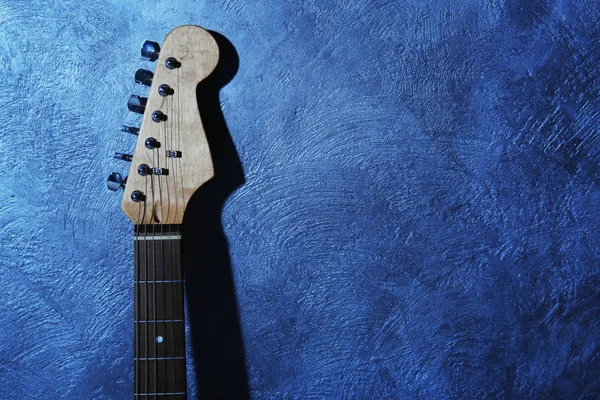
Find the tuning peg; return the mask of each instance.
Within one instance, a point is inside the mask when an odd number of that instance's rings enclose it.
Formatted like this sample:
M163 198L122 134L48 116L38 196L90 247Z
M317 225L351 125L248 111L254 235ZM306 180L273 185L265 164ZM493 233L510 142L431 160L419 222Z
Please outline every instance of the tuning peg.
M152 81L154 73L150 71L145 69L138 69L135 74L135 82L139 84L147 86L151 86Z
M161 49L158 43L150 41L146 41L142 44L141 53L141 57L147 60L152 61L156 61L158 58Z
M139 135L140 128L128 126L123 125L121 130L122 132L126 132L135 135Z
M108 177L107 182L107 186L109 190L113 191L117 191L120 189L124 189L127 179L127 177L123 178L120 173L112 172Z
M132 162L133 155L124 153L116 152L115 153L114 158L120 160Z
M145 110L145 107L147 102L147 98L136 95L131 95L128 101L128 107L129 111L134 112L141 114L143 114Z

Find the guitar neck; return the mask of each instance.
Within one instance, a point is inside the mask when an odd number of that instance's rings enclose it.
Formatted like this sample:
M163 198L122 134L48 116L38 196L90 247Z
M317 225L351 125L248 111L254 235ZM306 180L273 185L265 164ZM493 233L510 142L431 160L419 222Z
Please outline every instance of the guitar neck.
M181 225L136 225L134 239L134 317L135 323L134 336L134 398L147 398L186 399L186 378L184 297L183 275L181 253Z
M135 225L134 262L134 320L134 398L186 399L186 361L183 275L181 253L181 224L186 207L195 191L215 176L211 152L199 113L198 85L212 75L220 60L219 46L212 33L198 26L184 25L172 30L166 37L161 47L157 42L147 41L142 45L141 54L144 59L157 62L154 73L142 68L135 73L136 82L150 86L148 98L132 95L128 103L129 111L144 114L140 128L124 127L125 131L139 135L133 155L117 153L116 158L132 161L126 178L115 172L110 174L107 183L109 190L123 189L122 209Z

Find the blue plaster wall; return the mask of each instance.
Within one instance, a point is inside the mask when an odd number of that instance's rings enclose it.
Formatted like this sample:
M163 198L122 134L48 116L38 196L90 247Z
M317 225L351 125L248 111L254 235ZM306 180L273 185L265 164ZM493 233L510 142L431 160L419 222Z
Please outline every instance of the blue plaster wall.
M221 33L235 46L240 70L219 95L224 116L246 180L227 200L222 211L223 232L228 242L250 396L257 399L443 399L447 398L594 399L600 397L600 210L600 41L600 4L590 0L411 0L395 1L337 0L274 1L111 0L65 1L0 0L0 107L2 111L0 179L0 399L124 399L132 397L132 226L119 209L120 196L106 191L103 180L110 171L125 171L125 166L111 159L112 152L132 150L134 139L118 132L122 123L138 123L140 118L126 111L127 94L146 92L132 82L134 70L152 65L138 59L139 44L146 39L161 40L174 27L189 22ZM203 392L195 375L193 351L190 347L189 393Z

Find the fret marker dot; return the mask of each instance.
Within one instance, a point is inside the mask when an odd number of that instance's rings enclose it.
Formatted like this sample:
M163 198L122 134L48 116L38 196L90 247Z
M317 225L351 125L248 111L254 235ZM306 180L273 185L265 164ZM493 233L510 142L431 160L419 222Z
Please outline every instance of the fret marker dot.
M156 342L160 344L161 343L163 342L163 337L161 336L157 336L156 338Z

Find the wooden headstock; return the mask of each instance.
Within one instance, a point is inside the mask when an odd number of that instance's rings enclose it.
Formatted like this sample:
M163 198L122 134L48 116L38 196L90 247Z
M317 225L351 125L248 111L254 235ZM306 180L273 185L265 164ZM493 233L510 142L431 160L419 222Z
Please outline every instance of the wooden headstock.
M137 142L122 201L122 210L136 224L181 224L186 206L194 192L214 175L212 159L198 109L197 85L215 69L219 58L218 46L211 34L199 26L185 25L172 30L164 40L157 62Z

